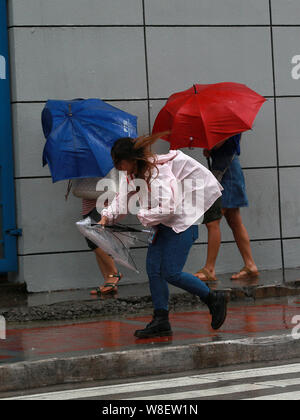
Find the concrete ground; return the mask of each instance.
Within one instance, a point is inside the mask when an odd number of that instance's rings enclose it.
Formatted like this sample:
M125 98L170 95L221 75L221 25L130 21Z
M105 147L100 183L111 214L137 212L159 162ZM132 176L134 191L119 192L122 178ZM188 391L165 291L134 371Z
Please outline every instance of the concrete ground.
M223 327L218 331L213 331L210 326L210 316L205 308L189 311L181 311L171 312L170 317L174 336L139 340L134 337L134 331L142 327L151 319L150 315L133 315L74 321L38 322L22 324L8 324L6 339L0 341L0 392L24 390L46 386L119 378L136 378L143 376L246 363L263 361L288 360L299 356L300 347L297 326L300 322L300 298L296 297L263 299L258 302L230 302L228 310L228 317Z
M88 290L63 292L33 296L9 292L1 300L0 314L6 318L6 339L0 341L0 392L16 391L55 385L126 378L138 378L143 376L172 373L253 362L289 360L300 356L300 341L297 334L300 330L300 291L298 277L287 284L279 280L280 272L269 272L260 278L258 283L228 281L228 276L210 287L225 290L230 298L227 320L219 331L212 330L210 325L211 319L207 309L196 297L171 288L170 307L170 319L174 336L139 340L133 336L135 330L144 327L151 319L152 305L147 284L119 286L119 295L113 298L104 299L91 297Z
M79 319L103 316L103 317L145 313L152 313L152 304L148 284L144 278L138 284L119 284L118 295L104 299L96 297L90 295L90 290L76 290L28 294L22 286L11 287L10 285L0 287L0 315L4 316L7 321L18 322ZM211 289L222 290L226 291L231 301L258 300L256 299L298 295L300 291L300 269L285 270L284 276L282 270L276 270L262 271L259 279L230 281L230 274L218 275L218 282L207 283ZM190 295L177 288L170 286L170 309L174 311L197 309L201 304L199 298Z
M73 322L32 322L25 324L9 324L7 328L6 337L0 344L0 359L2 364L13 363L23 361L33 361L56 357L71 357L97 353L105 353L158 347L166 345L171 346L196 343L209 343L248 338L259 338L271 335L289 334L295 326L293 318L299 316L300 325L300 297L288 298L264 299L258 302L233 303L229 304L227 320L219 331L213 331L210 325L211 316L205 308L199 310L171 312L170 317L173 333L173 337L167 337L148 339L138 339L134 337L135 330L142 328L151 320L151 315L111 317L104 319L89 319Z

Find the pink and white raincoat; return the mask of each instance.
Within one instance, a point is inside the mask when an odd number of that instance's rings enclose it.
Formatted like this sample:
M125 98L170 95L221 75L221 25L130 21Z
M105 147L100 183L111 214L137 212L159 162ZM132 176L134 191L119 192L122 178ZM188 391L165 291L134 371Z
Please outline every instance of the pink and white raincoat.
M109 219L110 225L130 213L135 214L141 223L146 227L162 224L171 228L177 233L183 232L192 225L199 223L201 218L204 214L222 194L222 186L208 169L194 159L179 150L172 150L167 155L155 155L155 162L158 172L154 168L149 186L143 181L131 176L122 176L119 186L119 191L109 206L103 209L101 214Z

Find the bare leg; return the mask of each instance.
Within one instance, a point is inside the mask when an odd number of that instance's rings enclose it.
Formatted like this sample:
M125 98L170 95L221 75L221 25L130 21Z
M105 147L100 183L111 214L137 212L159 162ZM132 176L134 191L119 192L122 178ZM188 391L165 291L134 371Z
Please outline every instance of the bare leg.
M109 276L118 274L118 270L116 266L112 257L105 253L102 249L98 248L95 251L96 259L101 272L105 280L105 282L107 281L112 284L117 284L119 280L117 277L112 277L114 278L109 277ZM101 292L107 292L112 287L108 287L102 286L101 288Z
M220 247L221 243L220 219L206 224L208 232L208 240L207 257L205 265L203 269L204 273L200 271L200 272L194 274L195 276L204 281L209 279L212 280L216 280L215 266Z
M245 265L251 272L256 273L258 272L257 267L254 261L251 248L249 236L247 231L243 223L239 208L234 209L225 209L224 213L228 224L232 231L239 250L244 261ZM232 276L232 279L239 279L247 276L247 272L242 271L241 272Z
M95 251L97 262L102 273L104 278L105 278L110 274L116 274L118 271L115 265L113 258L106 254L102 249L98 248Z

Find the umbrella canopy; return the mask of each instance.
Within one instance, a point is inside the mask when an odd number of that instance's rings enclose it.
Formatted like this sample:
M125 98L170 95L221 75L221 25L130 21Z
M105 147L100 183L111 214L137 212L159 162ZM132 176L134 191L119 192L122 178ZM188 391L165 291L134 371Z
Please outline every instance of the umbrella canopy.
M137 117L116 108L98 99L91 99L83 100L82 99L67 101L48 100L42 114L42 127L47 140L43 153L43 166L48 164L54 182L66 179L81 178L105 177L113 167L113 163L110 152L115 141L121 137L137 137Z
M198 147L210 149L220 142L235 135L251 129L255 119L262 105L266 99L249 88L245 85L236 83L216 83L218 84L204 85L197 84L185 91L173 94L168 100L166 104L157 116L153 129L153 134L165 131L172 131L168 136L161 137L171 143L171 149L177 149L185 147Z
M76 223L76 225L80 232L98 246L105 252L113 257L116 262L138 273L139 273L130 252L130 246L134 245L138 239L133 235L127 232L123 232L119 229L114 230L105 228L98 224L94 224L91 218L88 217Z

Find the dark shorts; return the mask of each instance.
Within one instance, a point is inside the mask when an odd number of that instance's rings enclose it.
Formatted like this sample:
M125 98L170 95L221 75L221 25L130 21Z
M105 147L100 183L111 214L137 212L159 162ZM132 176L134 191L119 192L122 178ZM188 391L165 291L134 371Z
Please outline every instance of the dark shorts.
M101 213L100 215L95 207L92 211L85 215L83 215L83 218L91 217L91 219L93 219L97 224L101 219ZM99 247L87 238L85 238L88 245L90 249L94 251L94 250L98 248Z
M222 218L222 197L219 197L211 207L205 212L203 222L201 223L206 224L218 220Z

